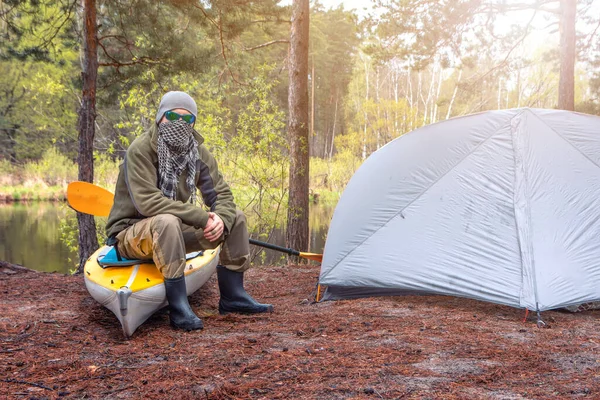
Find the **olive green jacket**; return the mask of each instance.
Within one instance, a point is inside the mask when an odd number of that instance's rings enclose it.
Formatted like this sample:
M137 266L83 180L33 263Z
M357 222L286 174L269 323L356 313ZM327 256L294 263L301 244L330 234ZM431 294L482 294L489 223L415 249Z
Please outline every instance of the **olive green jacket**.
M165 197L158 187L158 162L157 149L158 129L154 124L151 129L135 139L127 150L124 162L121 164L116 186L114 203L109 216L106 228L107 235L111 237L144 218L162 214L171 214L180 218L184 224L200 229L205 227L209 217L207 211L200 206L189 203L191 194L185 183L187 172L182 173L179 180L176 201ZM195 131L193 132L198 143L199 160L196 165L195 183L201 194L205 205L221 217L225 226L225 233L229 232L234 222L236 209L232 193L218 169L217 162L203 144L204 139Z

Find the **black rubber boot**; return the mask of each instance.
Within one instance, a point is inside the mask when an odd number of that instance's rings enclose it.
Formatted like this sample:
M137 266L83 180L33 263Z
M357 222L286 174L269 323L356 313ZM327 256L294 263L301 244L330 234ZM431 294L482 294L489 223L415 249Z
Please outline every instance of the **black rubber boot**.
M238 272L229 270L223 266L217 265L217 274L220 293L219 310L220 314L237 313L249 313L247 314L272 312L274 307L270 304L262 304L255 301L245 290L243 284L243 272Z
M171 279L164 279L166 295L169 305L169 309L170 323L173 328L179 329L183 329L187 331L203 329L203 322L195 314L190 307L187 296L186 289L185 276L180 276L182 277Z

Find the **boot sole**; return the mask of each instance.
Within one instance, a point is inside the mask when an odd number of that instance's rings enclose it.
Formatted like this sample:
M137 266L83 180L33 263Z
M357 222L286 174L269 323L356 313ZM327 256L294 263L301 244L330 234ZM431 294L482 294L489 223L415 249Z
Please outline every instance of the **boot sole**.
M226 310L219 307L219 314L221 315L225 315L234 313L248 315L255 314L272 313L274 312L274 308L273 306L269 306L266 310L257 311L245 310Z
M198 327L191 327L193 328L187 327L183 327L176 324L172 322L170 322L170 326L174 329L183 330L188 332L196 330L203 330L204 326L202 325Z

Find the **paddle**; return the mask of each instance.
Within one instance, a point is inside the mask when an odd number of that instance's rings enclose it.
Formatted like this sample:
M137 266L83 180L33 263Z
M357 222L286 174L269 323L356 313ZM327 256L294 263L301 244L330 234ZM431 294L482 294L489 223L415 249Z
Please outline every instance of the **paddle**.
M104 217L108 216L112 207L114 199L114 195L108 190L87 182L76 181L69 183L67 190L67 199L70 207L79 212ZM312 260L322 262L322 254L300 252L296 250L275 245L253 239L249 239L251 244L259 246Z
M296 250L275 245L266 242L262 242L254 239L250 239L249 242L252 244L267 248L273 250L278 251L308 259L316 261L321 262L323 255L321 254L300 252Z
M69 183L67 190L67 198L69 205L75 210L87 214L104 217L108 216L114 200L114 196L112 193L105 189L90 183L78 181Z

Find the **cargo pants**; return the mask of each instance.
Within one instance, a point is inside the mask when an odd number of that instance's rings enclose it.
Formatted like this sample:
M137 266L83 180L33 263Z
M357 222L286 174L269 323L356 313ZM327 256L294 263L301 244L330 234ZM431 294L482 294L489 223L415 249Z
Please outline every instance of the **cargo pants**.
M123 230L116 236L119 254L125 258L147 260L152 259L159 270L166 279L178 278L183 275L186 262L186 253L202 250L215 248L221 243L220 264L233 271L243 272L249 268L249 237L247 229L246 216L238 209L235 220L229 233L221 236L218 240L211 242L204 238L203 229L197 229L182 223L181 219L171 214L160 214L156 216L146 218Z

